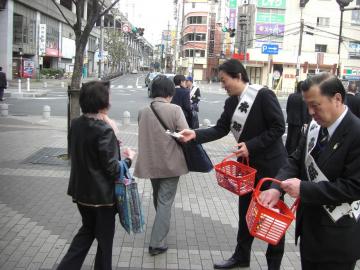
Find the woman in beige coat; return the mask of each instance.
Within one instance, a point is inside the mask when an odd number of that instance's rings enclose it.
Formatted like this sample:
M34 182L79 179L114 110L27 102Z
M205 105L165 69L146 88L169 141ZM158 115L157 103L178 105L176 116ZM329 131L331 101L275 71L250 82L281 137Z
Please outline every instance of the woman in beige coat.
M139 125L139 130L138 145L139 151L138 158L136 163L134 175L140 178L150 178L153 189L153 201L156 213L151 235L149 250L150 255L156 255L167 251L166 238L169 231L171 214L171 208L176 194L177 186L180 176L188 173L188 170L183 152L181 148L171 136L165 133L165 129L156 116L150 106L140 110L138 119ZM158 75L152 82L153 98L152 107L167 128L172 131L189 128L181 107L170 103L175 91L175 86L171 80L162 75Z

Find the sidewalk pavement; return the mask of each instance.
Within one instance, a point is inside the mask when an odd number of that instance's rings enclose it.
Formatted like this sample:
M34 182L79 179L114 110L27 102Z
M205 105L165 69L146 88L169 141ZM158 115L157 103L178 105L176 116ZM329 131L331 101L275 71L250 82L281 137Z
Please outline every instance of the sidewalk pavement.
M40 116L32 116L20 117L11 116L0 118L0 266L1 270L22 269L55 269L67 250L73 237L79 229L81 222L76 206L66 194L69 174L69 164L56 157L66 152L66 118L53 117L48 121L41 120ZM146 232L135 235L127 235L117 220L113 254L113 269L213 269L213 263L230 257L235 247L238 219L237 196L218 186L213 171L207 174L191 173L181 177L172 212L171 226L167 241L169 248L168 252L154 257L149 256L147 250L155 212L152 202L152 189L149 179L137 179L146 222ZM301 269L298 248L294 243L294 224L292 224L286 236L286 250L282 263L282 270ZM235 141L230 135L222 139L204 145L214 163L218 162L228 154ZM267 269L265 256L266 244L256 239L253 244L250 269ZM131 124L127 126L120 126L123 145L137 149L137 125ZM95 242L89 252L82 269L92 269L96 250Z

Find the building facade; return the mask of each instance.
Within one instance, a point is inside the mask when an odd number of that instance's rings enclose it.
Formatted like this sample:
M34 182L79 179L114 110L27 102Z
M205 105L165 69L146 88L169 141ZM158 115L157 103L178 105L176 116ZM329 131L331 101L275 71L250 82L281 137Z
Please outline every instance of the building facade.
M4 9L0 10L0 35L5 38L0 38L0 65L7 74L8 79L23 77L35 77L42 68L60 69L71 74L73 68L75 53L75 35L72 29L67 23L52 1L34 0L30 1L22 0L5 0ZM100 54L101 32L101 19L91 31L85 52L83 71L83 76L98 76L101 69L102 76L115 69L109 67L114 64L104 51ZM127 57L125 62L116 65L116 70L125 72L135 69L140 69L141 65L151 63L152 47L143 37L139 37L129 31L124 31L123 40L127 47ZM123 24L132 25L119 11L117 16L111 14L102 19L104 23L103 27L116 27L119 31L123 31ZM71 0L56 0L62 10L72 24L76 20L75 5ZM84 0L83 20L87 20L88 12L91 8L91 1Z

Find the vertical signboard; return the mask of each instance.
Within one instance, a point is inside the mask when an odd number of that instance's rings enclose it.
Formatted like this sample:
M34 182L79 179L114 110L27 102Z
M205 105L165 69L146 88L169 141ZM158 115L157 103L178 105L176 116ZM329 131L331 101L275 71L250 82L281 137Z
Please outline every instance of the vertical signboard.
M45 55L46 51L46 24L40 24L39 27L39 56L41 56Z

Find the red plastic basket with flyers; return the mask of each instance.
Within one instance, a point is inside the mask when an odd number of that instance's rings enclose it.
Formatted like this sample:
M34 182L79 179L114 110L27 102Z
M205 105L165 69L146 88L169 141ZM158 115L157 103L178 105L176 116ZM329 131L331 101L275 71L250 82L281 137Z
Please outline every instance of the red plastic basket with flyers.
M242 163L232 160L227 160L230 158L237 155L235 153L228 156L220 163L214 166L216 173L216 177L219 185L224 188L240 196L248 193L253 191L254 184L255 180L256 169L249 166L249 161L250 160L246 159L246 164Z
M299 199L296 199L290 208L282 201L280 199L274 208L268 208L262 205L259 201L260 189L262 185L265 181L271 181L281 183L281 181L271 178L264 178L259 181L253 193L252 198L246 216L246 220L250 234L255 237L265 241L273 245L277 244L283 236L293 220L295 219L295 212L297 208L299 203Z

